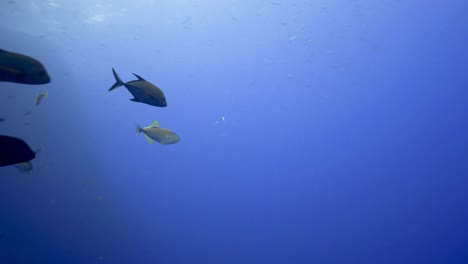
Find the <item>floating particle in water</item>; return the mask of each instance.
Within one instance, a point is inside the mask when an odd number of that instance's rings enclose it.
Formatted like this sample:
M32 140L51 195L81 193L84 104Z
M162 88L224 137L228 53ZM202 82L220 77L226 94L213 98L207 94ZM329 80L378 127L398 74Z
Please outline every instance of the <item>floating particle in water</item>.
M224 116L220 116L220 118L219 116L215 123L216 124L224 123L225 121L225 117Z

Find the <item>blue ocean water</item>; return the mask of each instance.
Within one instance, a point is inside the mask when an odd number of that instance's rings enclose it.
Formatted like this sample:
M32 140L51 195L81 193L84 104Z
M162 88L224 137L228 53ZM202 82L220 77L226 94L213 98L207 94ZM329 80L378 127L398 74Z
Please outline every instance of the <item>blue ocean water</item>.
M148 0L124 1L6 0L0 3L0 48L33 56L45 65L53 81L40 87L0 82L0 116L7 121L0 123L0 133L24 138L33 149L40 148L30 174L19 173L14 167L0 168L0 263L156 263L160 264L213 263L239 264L304 263L468 263L468 94L466 1L338 0L244 1ZM131 95L124 87L108 93L113 82L112 67L124 81L134 80L133 72L159 86L167 96L168 108L159 108L129 101ZM148 126L156 120L182 137L175 145L148 144L142 135L135 136L135 124ZM33 101L38 93L50 93L37 107Z

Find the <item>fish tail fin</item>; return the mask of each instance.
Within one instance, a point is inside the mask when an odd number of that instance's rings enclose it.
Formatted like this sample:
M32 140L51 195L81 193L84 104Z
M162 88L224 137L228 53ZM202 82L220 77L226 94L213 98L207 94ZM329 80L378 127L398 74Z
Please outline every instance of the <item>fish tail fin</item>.
M120 78L114 69L115 68L112 68L113 74L115 78L116 81L109 90L110 91L111 91L119 87L124 85L125 84Z
M136 135L138 135L142 132L149 143L152 144L154 143L154 140L150 138L138 124L136 124Z
M136 135L139 135L142 131L143 133L143 130L137 123L136 126Z

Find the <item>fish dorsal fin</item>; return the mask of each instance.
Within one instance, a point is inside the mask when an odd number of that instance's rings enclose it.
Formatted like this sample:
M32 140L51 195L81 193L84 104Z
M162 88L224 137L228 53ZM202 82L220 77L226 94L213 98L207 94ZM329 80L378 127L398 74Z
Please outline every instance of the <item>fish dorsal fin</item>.
M157 120L153 122L150 126L151 127L159 127L159 123Z
M159 124L157 120L155 121L150 125L146 127L145 128L145 129L150 128L159 128Z
M138 75L134 73L132 74L134 75L139 79L137 80L143 81L147 81L145 79Z

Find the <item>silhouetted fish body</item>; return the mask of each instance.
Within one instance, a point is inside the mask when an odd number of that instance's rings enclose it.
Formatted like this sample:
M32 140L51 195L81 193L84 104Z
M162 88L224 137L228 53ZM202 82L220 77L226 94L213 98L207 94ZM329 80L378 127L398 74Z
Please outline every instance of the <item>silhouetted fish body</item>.
M126 83L121 80L114 69L112 69L116 82L109 90L110 91L122 86L125 86L128 90L134 97L131 101L143 103L154 106L161 107L166 107L167 105L166 97L165 96L161 89L160 89L155 85L147 81L137 74L133 73L139 80L135 80L127 82Z
M49 83L51 81L49 76L45 68L42 63L35 59L31 57L21 54L7 51L0 49L0 81L7 82L11 82L25 84L37 85Z
M28 146L26 142L21 139L13 137L8 136L0 135L0 167L7 166L29 161L35 158L35 152Z

